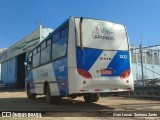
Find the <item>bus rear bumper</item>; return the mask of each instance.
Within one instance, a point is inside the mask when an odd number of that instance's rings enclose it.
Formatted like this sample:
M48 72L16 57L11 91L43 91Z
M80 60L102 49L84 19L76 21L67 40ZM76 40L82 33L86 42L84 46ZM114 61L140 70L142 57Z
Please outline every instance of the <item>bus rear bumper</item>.
M134 86L127 85L123 85L109 84L98 84L94 85L91 85L83 87L80 88L79 92L82 93L97 93L112 92L116 92L129 91L133 91L134 90Z

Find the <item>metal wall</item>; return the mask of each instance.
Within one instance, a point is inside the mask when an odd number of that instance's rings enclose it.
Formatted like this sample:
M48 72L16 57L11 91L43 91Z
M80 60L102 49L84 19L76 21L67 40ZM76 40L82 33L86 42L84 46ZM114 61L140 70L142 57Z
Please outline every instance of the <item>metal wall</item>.
M2 72L1 70L2 76L1 74L2 79L6 84L8 88L15 87L16 79L16 64L17 60L16 62L16 57L13 58L8 60L2 63L1 66Z
M7 49L8 48L1 48L0 51L0 53ZM0 81L2 79L1 76L1 63L0 66Z
M132 58L131 56L132 60L132 68L134 79L135 80L139 81L143 79L144 77L144 81L147 80L159 79L160 77L160 45L156 45L154 46L142 47L142 52L141 54L140 47L133 47L131 48ZM143 68L143 73L144 73L142 78L142 70ZM138 83L141 84L142 84L142 82ZM142 61L141 63L141 59L142 57Z

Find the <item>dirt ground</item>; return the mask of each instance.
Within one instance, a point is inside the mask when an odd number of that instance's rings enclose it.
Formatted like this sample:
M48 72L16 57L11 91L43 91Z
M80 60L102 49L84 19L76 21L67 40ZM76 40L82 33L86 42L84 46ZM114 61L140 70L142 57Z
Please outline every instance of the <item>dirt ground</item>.
M2 112L6 111L11 112L15 112L19 113L24 112L37 112L37 111L41 112L42 116L43 117L37 118L23 118L23 119L39 120L43 119L44 120L51 120L55 119L60 120L68 120L72 119L79 120L104 120L109 118L111 120L124 119L129 120L127 119L134 120L148 120L150 119L155 120L160 119L159 117L139 117L125 117L121 114L132 114L137 113L137 114L146 112L144 113L148 114L151 113L151 115L155 115L156 116L156 114L160 116L160 101L158 100L154 100L136 99L132 98L116 97L111 96L105 97L101 97L99 101L95 103L85 103L83 99L83 97L79 97L73 100L67 98L63 98L62 103L57 105L48 105L45 101L45 97L43 96L39 96L34 100L27 99L25 91L21 90L17 91L13 91L9 90L11 91L1 91L0 94L0 111ZM11 119L16 120L21 120L22 118L18 117L2 117L4 118L0 118L0 119L7 120ZM117 117L119 113L124 117ZM114 117L107 117L109 116L116 116Z

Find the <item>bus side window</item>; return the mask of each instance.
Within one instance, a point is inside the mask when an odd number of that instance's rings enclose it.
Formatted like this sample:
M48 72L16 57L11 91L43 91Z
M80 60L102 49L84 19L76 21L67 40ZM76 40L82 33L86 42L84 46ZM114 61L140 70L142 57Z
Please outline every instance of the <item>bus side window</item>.
M57 41L52 44L52 60L60 59L61 58L65 56L67 51L67 48L68 36L66 36Z
M41 45L41 49L42 51L45 47L46 48L46 41L42 43Z
M61 35L61 38L58 40L56 41L55 42L53 37L52 50L52 60L54 60L54 61L66 56L67 51L68 39L68 29L69 29L67 25L65 28L64 28L60 31Z
M68 26L64 28L61 30L61 37L65 37L63 36L68 35L68 30L69 30Z
M51 43L51 39L47 40L47 45L48 47Z
M40 61L40 65L43 65L50 62L51 58L50 59L51 55L51 40L50 39L46 41L41 45L41 50ZM47 45L47 46L46 47L46 45ZM45 47L44 48L44 46L45 46Z
M40 62L39 58L40 60L40 47L39 47L37 48L33 51L32 67L34 68L39 66Z
M26 69L29 70L31 69L32 65L32 58L33 52L30 52L27 59L27 64L28 64Z
M58 41L56 40L60 39L60 32L59 31L53 35L53 42Z

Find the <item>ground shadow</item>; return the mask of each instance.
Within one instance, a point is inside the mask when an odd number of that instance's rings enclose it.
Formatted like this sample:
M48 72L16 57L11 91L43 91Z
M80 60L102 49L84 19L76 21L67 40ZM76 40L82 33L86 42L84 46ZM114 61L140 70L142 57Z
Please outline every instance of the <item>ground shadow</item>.
M39 97L34 100L29 99L22 97L24 98L17 97L19 98L0 98L0 111L37 111L54 112L88 112L96 111L109 110L113 110L115 109L107 106L104 106L97 103L85 103L85 102L80 100L62 99L62 102L60 104L52 105L48 105L45 101L45 97Z

